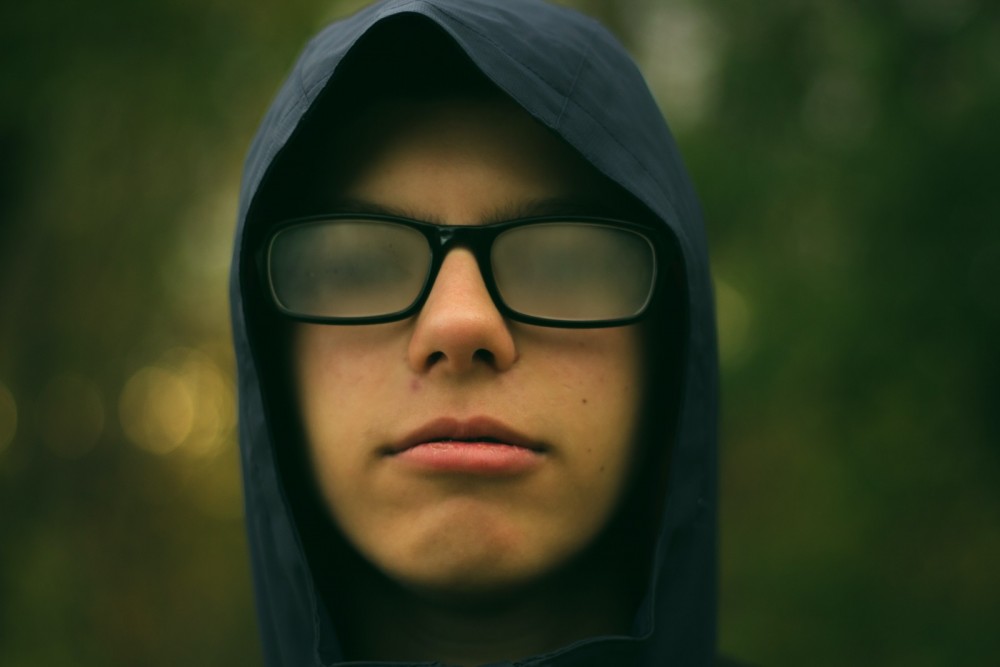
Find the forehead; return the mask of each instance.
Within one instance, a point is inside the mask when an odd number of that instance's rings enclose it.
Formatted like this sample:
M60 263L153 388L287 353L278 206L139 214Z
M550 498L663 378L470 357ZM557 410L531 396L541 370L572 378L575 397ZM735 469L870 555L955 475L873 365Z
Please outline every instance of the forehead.
M626 208L629 199L565 143L510 100L498 95L486 97L447 97L439 99L378 100L354 115L331 134L329 148L316 165L315 189L327 210L344 200L370 202L383 207L403 207L395 212L432 221L441 217L458 224L477 221L460 219L470 212L493 219L515 217L497 212L510 208L512 213L529 203L558 201L586 211L551 211L610 215Z

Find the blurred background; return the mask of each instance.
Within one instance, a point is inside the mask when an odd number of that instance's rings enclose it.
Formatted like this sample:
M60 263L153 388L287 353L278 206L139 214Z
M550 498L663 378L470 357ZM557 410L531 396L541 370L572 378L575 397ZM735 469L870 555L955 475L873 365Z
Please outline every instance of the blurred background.
M723 365L720 642L723 650L764 665L988 665L1000 659L1000 37L1000 4L986 0L758 0L580 0L572 4L608 23L637 57L676 134L702 196L713 250ZM360 8L361 1L310 0L248 3L231 0L42 0L3 4L0 16L0 664L9 667L49 665L259 665L235 441L233 362L229 339L226 281L241 162L257 122L304 41L324 23Z

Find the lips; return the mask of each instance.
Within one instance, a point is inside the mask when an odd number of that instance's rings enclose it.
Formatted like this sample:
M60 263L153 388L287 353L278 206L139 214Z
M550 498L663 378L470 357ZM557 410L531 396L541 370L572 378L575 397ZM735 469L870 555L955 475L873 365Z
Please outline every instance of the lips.
M467 420L462 420L451 418L443 418L435 420L417 429L386 449L386 454L391 455L398 454L415 447L434 443L485 444L504 445L521 448L540 453L546 450L541 443L537 442L496 420L485 417L478 417Z
M433 421L419 428L383 452L387 459L420 475L468 475L494 477L508 477L525 475L541 466L546 459L544 445L489 417L466 420L445 418Z

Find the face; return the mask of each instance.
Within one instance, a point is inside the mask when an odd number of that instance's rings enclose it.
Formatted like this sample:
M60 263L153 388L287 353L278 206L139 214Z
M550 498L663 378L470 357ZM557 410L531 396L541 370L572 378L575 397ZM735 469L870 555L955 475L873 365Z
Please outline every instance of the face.
M492 302L473 256L458 247L447 255L420 314L400 322L357 326L297 324L292 337L294 376L309 453L321 493L335 522L358 551L386 575L410 589L447 594L487 594L536 581L555 572L592 543L613 514L631 474L644 389L641 338L638 328L560 329L505 321ZM337 198L439 224L476 225L609 190L583 161L520 110L493 102L443 101L377 111L352 133L352 145L337 161L351 165L350 175L338 177L332 188Z

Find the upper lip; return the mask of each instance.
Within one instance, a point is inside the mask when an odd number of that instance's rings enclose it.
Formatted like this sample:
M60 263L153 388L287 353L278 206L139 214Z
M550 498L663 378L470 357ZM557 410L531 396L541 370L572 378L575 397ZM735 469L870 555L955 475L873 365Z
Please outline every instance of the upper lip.
M395 454L425 443L446 441L493 442L529 449L540 452L545 449L542 443L538 442L495 419L488 417L477 417L466 419L444 417L435 419L417 428L386 448L385 454Z

